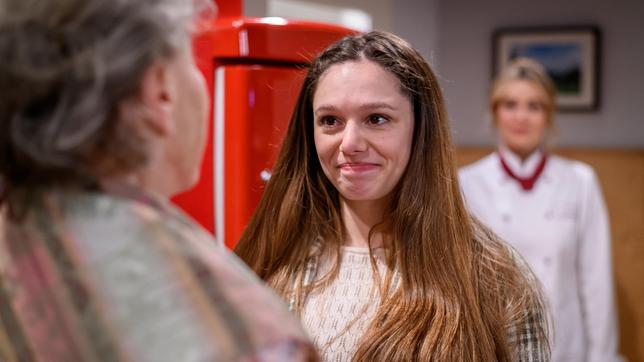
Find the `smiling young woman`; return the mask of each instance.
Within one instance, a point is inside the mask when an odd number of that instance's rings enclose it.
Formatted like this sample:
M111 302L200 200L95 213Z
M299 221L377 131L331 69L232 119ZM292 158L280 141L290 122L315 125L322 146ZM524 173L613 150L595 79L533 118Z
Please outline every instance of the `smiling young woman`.
M341 196L340 205L345 217L345 228L356 232L348 232L344 245L368 247L368 237L370 226L380 222L390 201L392 193L406 168L410 155L413 130L413 114L408 97L401 92L399 82L394 75L372 61L361 60L332 65L321 78L313 98L314 125L313 129L315 145L322 170ZM382 241L378 233L378 242Z
M328 48L313 63L304 82L276 166L259 205L235 251L288 302L301 319L325 361L546 361L548 352L540 294L530 272L517 256L488 230L469 217L461 199L454 165L447 117L436 77L420 54L405 41L388 33L374 32L345 38Z

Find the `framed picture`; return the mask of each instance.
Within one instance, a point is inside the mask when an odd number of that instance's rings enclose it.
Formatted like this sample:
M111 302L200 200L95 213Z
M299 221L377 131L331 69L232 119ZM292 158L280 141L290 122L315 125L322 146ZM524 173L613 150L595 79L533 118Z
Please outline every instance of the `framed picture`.
M567 27L511 28L501 28L494 31L493 38L493 76L515 58L522 57L530 57L543 65L555 84L557 92L557 103L560 111L589 111L596 110L599 106L600 56L600 33L598 28L594 26L571 26Z

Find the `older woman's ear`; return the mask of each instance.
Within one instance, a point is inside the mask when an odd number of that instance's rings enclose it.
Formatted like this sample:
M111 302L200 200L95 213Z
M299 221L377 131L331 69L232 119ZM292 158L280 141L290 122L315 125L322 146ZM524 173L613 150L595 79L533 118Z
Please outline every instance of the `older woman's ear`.
M119 110L121 119L127 122L135 122L139 125L145 126L147 133L151 131L154 134L165 138L174 132L175 125L172 117L172 113L176 92L174 83L172 77L172 73L169 68L171 65L166 61L154 63L144 72L138 92L130 98L121 103Z

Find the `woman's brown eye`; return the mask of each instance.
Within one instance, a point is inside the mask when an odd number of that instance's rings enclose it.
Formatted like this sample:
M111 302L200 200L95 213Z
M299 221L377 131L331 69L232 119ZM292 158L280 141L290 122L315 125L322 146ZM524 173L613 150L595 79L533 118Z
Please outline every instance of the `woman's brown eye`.
M514 109L516 106L516 102L514 101L505 101L501 104L504 108L509 109Z
M537 102L532 102L530 103L529 104L529 109L532 111L540 111L543 109L543 105L541 103Z
M336 118L332 117L322 117L319 122L322 126L333 126L338 123L337 122Z
M381 115L377 115L371 115L369 118L369 123L375 125L386 123L388 120L387 118Z

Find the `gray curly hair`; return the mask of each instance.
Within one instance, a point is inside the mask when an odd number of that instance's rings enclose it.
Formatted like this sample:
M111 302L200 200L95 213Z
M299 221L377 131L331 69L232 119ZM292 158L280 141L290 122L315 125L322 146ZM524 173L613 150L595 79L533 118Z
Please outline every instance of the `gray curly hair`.
M145 135L125 127L125 122L119 122L118 105L137 92L144 72L153 62L171 57L180 50L190 46L190 38L197 15L212 16L214 4L207 0L4 0L0 7L0 190L6 197L12 188L57 184L84 184L100 177L134 169L146 164Z

